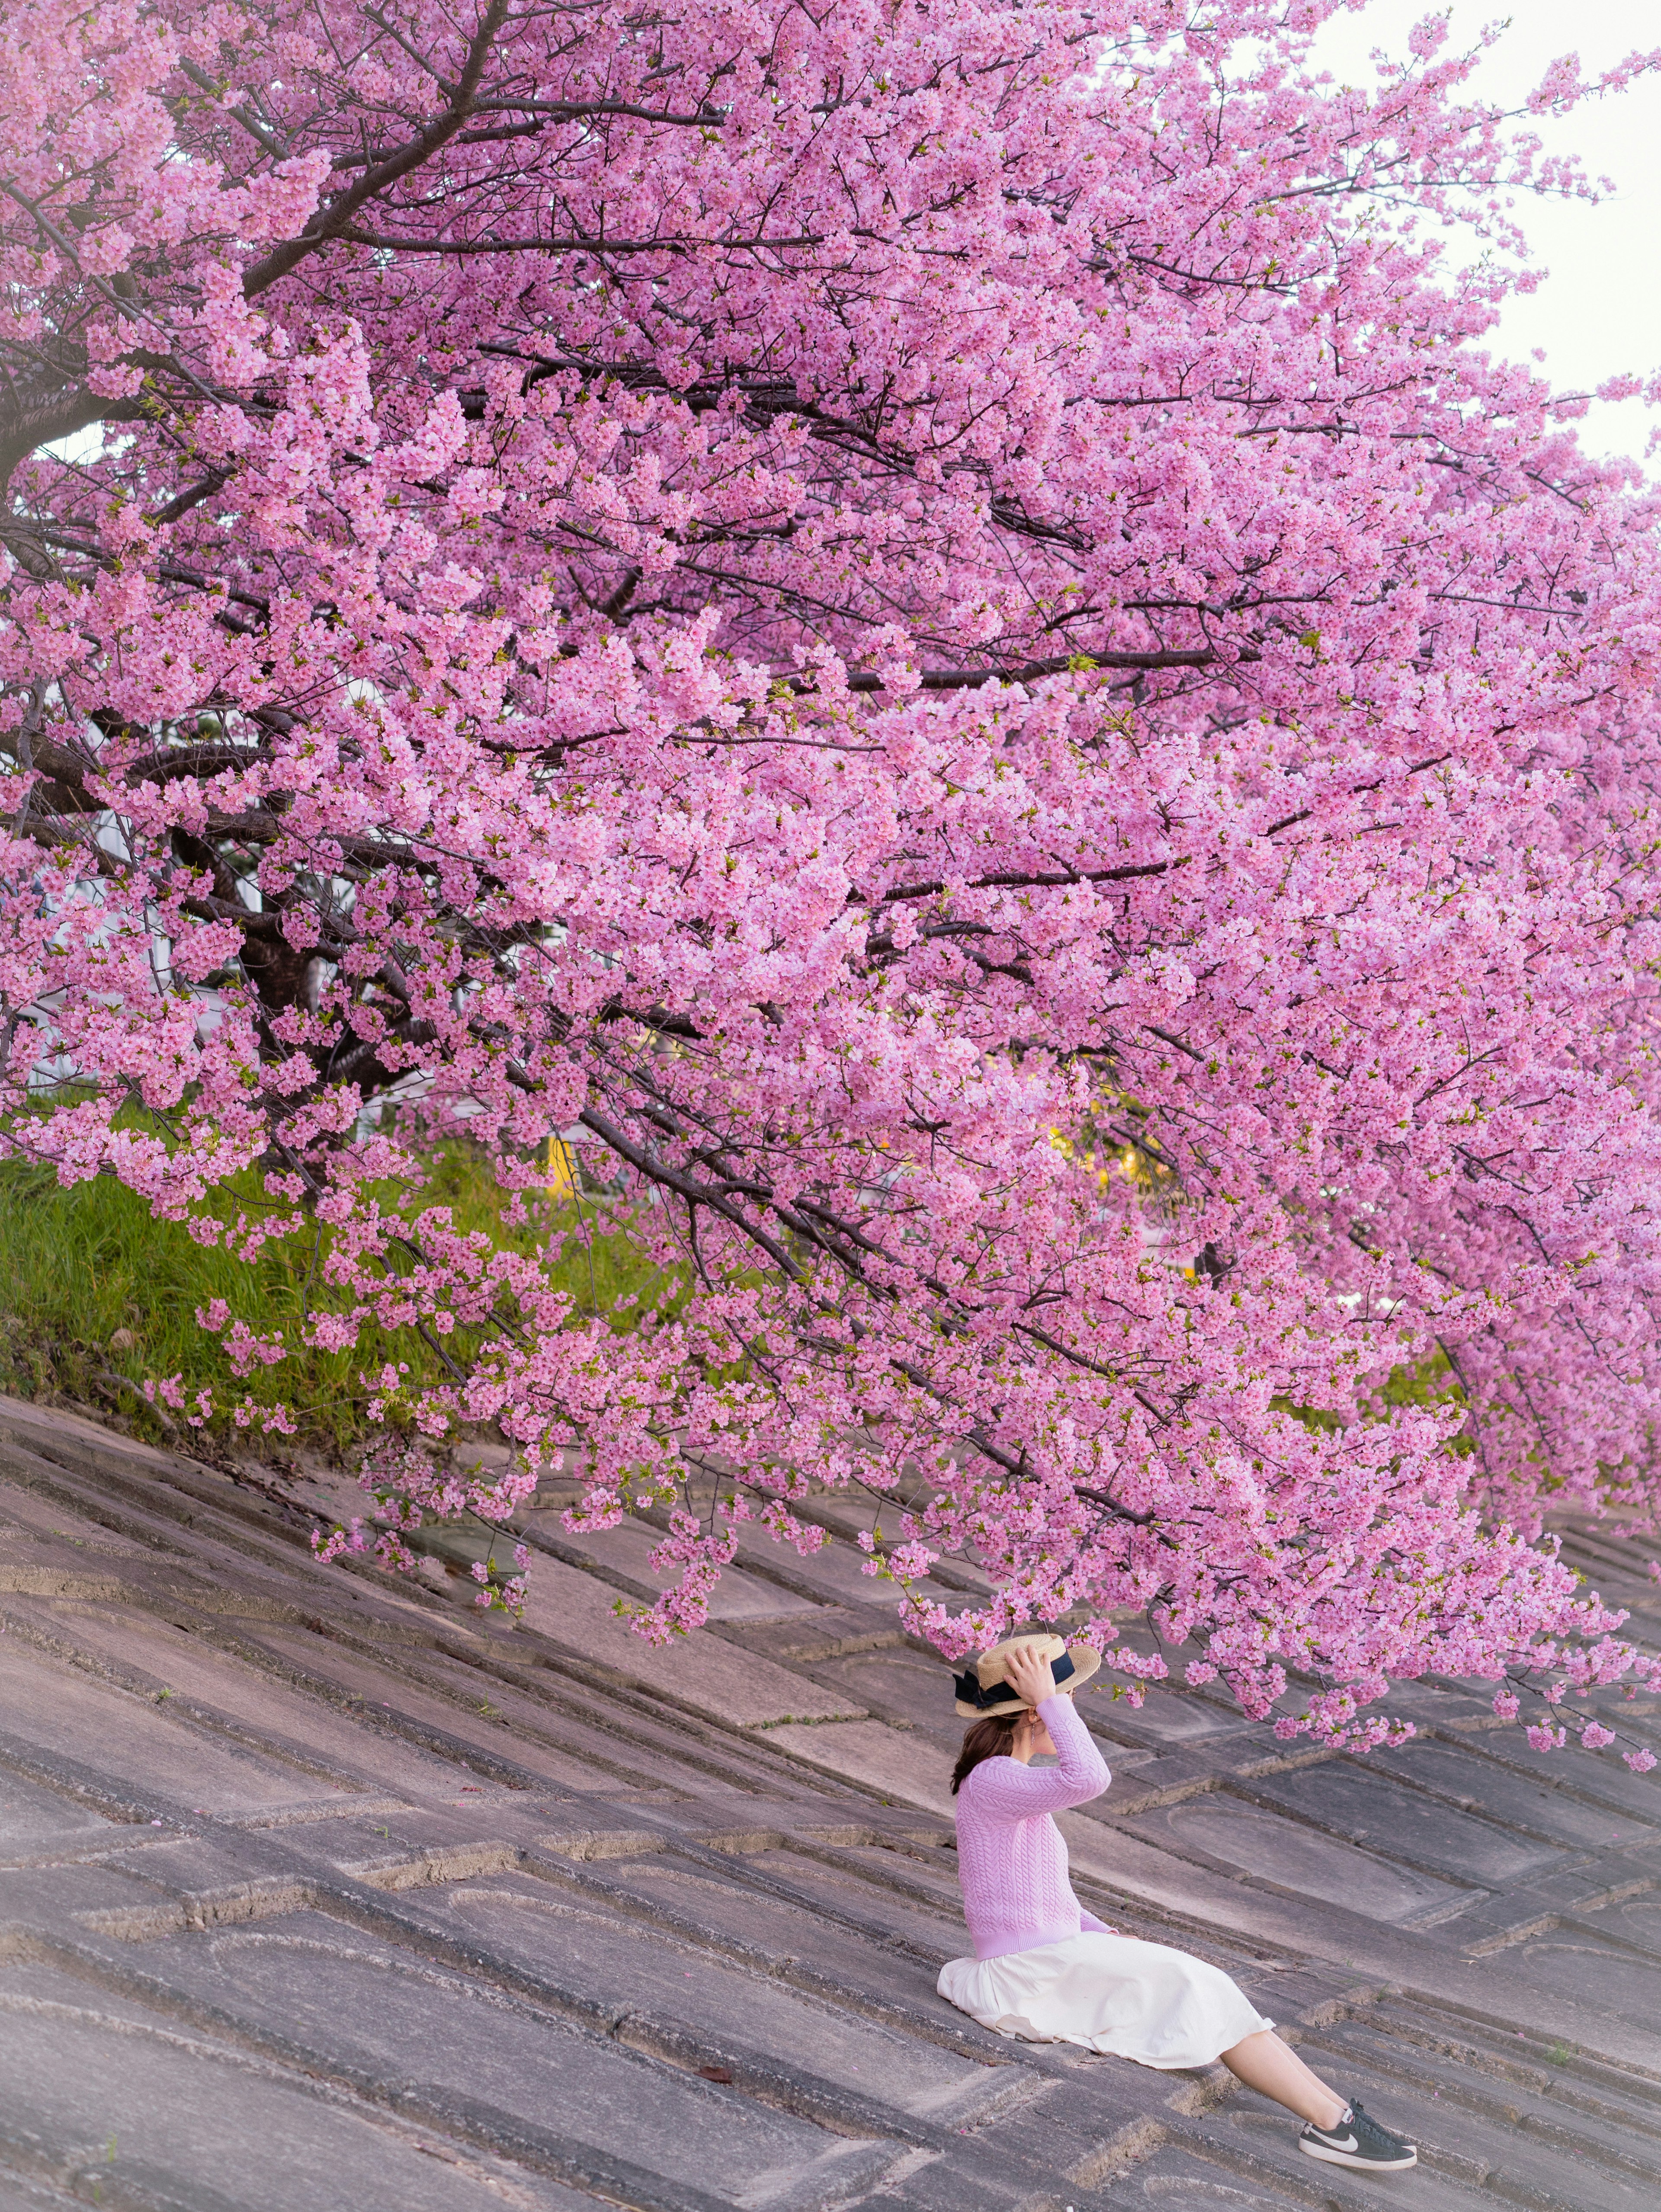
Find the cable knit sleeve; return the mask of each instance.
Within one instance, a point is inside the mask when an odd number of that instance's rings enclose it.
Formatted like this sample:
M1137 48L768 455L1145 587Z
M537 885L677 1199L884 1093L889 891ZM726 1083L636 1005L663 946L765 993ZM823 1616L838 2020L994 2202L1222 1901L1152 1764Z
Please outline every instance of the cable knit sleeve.
M986 1759L970 1775L977 1817L994 1822L1013 1822L1076 1806L1094 1798L1108 1787L1111 1775L1069 1698L1057 1692L1037 1707L1056 1747L1059 1765L1054 1769L1033 1769L1007 1757Z

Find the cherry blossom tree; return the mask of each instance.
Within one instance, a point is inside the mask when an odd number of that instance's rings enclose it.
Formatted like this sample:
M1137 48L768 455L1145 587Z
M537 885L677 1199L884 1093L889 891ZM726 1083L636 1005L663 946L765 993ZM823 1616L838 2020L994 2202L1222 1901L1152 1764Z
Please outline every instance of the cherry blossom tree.
M308 1342L414 1326L449 1364L442 1388L380 1378L383 1555L425 1514L512 1515L557 1451L585 1469L587 1524L668 1507L661 1563L684 1571L643 1632L696 1627L741 1522L811 1547L810 1480L898 1496L869 1560L943 1654L1077 1607L1122 1671L1159 1674L1112 1626L1131 1608L1286 1734L1378 1741L1390 1682L1435 1670L1588 1686L1634 1661L1542 1532L1554 1508L1652 1515L1661 1242L1655 1060L1661 589L1652 495L1576 444L1577 403L1489 350L1520 191L1585 186L1474 95L1433 21L1362 90L1318 76L1309 43L1335 3L694 1L673 14L603 0L18 0L0 70L0 464L4 1139L74 1180L111 1173L204 1239L323 1236ZM422 1176L422 1140L378 1109L416 1095L424 1132L461 1128L496 1161L509 1218L564 1131L672 1287L626 1318L583 1316L538 1255L386 1196ZM488 1479L395 1440L487 1422L515 1443L514 1468ZM243 1374L292 1352L222 1306L204 1313ZM943 1604L928 1570L967 1553L993 1577L984 1601ZM224 1226L215 1195L254 1169L267 1201ZM1561 64L1533 103L1556 111L1588 89Z

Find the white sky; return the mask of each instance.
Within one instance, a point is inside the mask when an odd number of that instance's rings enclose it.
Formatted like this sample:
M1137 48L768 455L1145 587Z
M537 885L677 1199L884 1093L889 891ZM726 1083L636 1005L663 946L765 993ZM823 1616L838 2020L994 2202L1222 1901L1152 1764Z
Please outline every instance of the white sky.
M1646 380L1661 370L1661 70L1618 95L1584 103L1560 122L1543 118L1529 122L1549 153L1577 152L1593 179L1608 175L1616 189L1596 205L1524 198L1512 212L1549 275L1534 294L1509 302L1498 334L1497 349L1515 359L1544 349L1543 371L1559 391L1589 392L1614 374L1628 371ZM1368 56L1378 46L1404 58L1411 25L1430 14L1451 14L1449 51L1470 47L1484 25L1509 18L1509 28L1473 80L1472 93L1518 107L1559 54L1579 52L1584 77L1591 78L1634 51L1661 48L1661 4L1652 0L1370 0L1363 9L1326 27L1317 46L1321 61L1342 82L1369 86L1375 80ZM1637 399L1593 405L1579 428L1590 450L1641 458L1661 414Z

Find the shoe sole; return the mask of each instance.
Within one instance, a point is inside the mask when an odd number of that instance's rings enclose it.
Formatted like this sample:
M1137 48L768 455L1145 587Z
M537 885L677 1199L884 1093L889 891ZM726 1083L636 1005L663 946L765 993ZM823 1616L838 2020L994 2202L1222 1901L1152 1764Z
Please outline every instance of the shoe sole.
M1415 2167L1418 2162L1416 2149L1409 2149L1405 2156L1388 2160L1369 2158L1356 2153L1345 2152L1325 2145L1307 2142L1299 2138L1299 2146L1305 2154L1319 2160L1359 2170L1372 2172L1400 2171Z

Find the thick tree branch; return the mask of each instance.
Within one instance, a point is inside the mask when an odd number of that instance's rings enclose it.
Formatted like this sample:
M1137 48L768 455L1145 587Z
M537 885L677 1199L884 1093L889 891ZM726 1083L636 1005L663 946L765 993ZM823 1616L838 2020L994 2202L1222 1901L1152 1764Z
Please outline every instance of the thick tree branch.
M508 13L508 0L489 0L445 111L407 143L364 173L356 184L318 210L299 236L279 245L245 273L243 297L252 301L326 244L344 234L359 211L401 179L422 167L461 130L473 112L478 88L494 42Z

